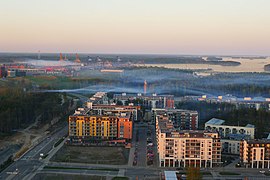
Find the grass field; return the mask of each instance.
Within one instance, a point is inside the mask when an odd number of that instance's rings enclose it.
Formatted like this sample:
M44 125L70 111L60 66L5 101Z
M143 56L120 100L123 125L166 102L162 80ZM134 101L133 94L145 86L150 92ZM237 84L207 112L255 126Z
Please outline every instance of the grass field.
M34 178L34 179L41 180L106 180L106 177L99 176L95 176L79 175L62 174L45 174L41 173L43 174L37 174Z
M69 162L82 163L99 164L103 164L122 165L127 164L128 160L129 152L129 150L122 147L86 147L70 146L64 145L55 155L51 160L51 161L62 162Z

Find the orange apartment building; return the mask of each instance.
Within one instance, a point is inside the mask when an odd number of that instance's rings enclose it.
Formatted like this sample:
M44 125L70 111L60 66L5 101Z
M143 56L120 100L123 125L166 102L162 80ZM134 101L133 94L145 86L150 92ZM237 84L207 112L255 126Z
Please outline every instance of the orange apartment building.
M89 111L84 111L80 113L77 110L77 113L69 117L69 136L71 139L84 140L123 140L129 142L132 138L132 127L133 129L132 112L117 113L110 111L104 111L102 115L97 114L95 110Z

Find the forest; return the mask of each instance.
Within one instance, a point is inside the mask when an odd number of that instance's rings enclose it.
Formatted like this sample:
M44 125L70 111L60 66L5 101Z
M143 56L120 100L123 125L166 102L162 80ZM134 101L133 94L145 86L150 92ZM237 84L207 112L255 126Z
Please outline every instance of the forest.
M19 86L15 87L1 87L0 90L0 137L12 134L14 132L19 129L24 128L34 122L36 117L40 115L40 124L44 124L49 122L54 118L63 115L65 115L69 105L69 103L66 99L66 94L62 95L58 93L37 93L27 92L25 88L22 88ZM64 101L61 100L64 99Z

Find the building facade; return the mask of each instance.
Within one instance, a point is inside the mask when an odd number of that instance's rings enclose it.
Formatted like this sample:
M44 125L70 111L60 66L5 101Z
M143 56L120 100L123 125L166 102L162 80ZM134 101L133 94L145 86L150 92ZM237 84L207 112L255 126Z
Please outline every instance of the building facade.
M242 140L240 146L240 159L243 164L248 168L265 168L269 169L270 167L270 140Z
M220 119L214 118L212 118L212 119L205 123L205 129L208 130L216 131L220 134L221 138L225 138L232 134L236 134L249 135L251 139L254 139L255 130L255 126L250 124L249 124L245 126L236 126L224 125L224 123L225 121Z
M0 66L0 78L2 78L7 76L7 72L5 66Z
M90 106L87 107L93 109L93 110L97 110L100 115L104 113L105 111L117 113L118 111L118 113L123 112L131 112L132 114L132 119L134 122L138 121L138 113L140 109L140 106L129 106L113 105L96 104L94 104Z
M242 141L238 140L225 139L221 139L222 147L222 153L231 154L239 155L240 153L240 142Z
M156 125L156 134L158 151L159 159L159 167L187 167L191 166L196 167L216 167L221 165L221 146L220 139L218 133L214 132L199 131L189 130L179 130L175 129L173 123L165 116L157 116Z
M131 117L131 113L119 113L107 115L106 114L102 115L97 115L91 111L91 113L87 112L86 114L75 114L69 117L69 137L72 139L76 139L81 141L94 140L124 140L128 142L132 139L132 133L133 123Z
M141 105L148 109L157 108L174 108L174 96L172 95L160 95L154 94L150 95L134 94L129 94L123 93L121 94L115 94L114 96L114 100L117 101L121 101L123 105L125 105L135 100L137 100L141 101L142 104Z
M177 109L160 109L154 108L153 110L152 108L153 119L156 119L156 116L159 115L167 115L169 120L170 120L173 122L174 128L181 130L197 130L198 128L198 112L196 111L187 110Z

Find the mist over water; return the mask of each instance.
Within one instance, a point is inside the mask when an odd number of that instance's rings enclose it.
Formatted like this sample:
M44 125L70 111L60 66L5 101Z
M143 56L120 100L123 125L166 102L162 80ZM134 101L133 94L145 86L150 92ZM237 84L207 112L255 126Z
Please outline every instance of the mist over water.
M152 67L132 67L124 68L122 67L123 63L129 62L123 58L121 63L116 62L116 55L113 55L107 58L114 61L114 69L124 69L124 73L108 73L100 72L100 70L94 70L96 61L95 56L91 57L94 62L90 62L88 69L84 66L82 71L78 71L78 77L74 78L84 78L97 79L97 81L82 82L82 83L71 88L62 88L50 90L40 90L44 92L69 92L87 94L99 91L121 93L143 93L143 89L144 81L147 80L147 93L150 94L154 93L161 94L172 94L176 96L196 95L201 96L201 95L216 96L230 94L240 97L249 96L253 97L257 96L270 97L270 73L253 73L249 72L227 73L215 73L210 76L198 76L194 75L194 72L200 72L200 70L190 70L172 69ZM39 67L64 65L60 63L66 63L66 65L75 65L72 61L75 57L72 56L71 61L61 62L57 60L57 54L45 56L45 60L38 60L34 58L25 57L23 58L17 58L18 61L23 60ZM129 56L130 60L135 63L139 58L140 60L150 58L146 56L138 57ZM88 61L89 56L85 55L81 55L83 62ZM258 60L248 60L253 64ZM247 90L242 90L244 85ZM257 91L256 88L262 88ZM101 59L106 60L106 57Z
M246 92L244 95L241 87L242 85L247 86L253 86L266 88L270 88L270 75L265 73L225 73L213 75L214 76L200 77L194 76L192 71L188 71L154 68L136 68L134 69L125 69L123 73L102 73L97 70L90 70L80 76L84 77L88 77L100 79L100 82L90 83L81 85L80 88L70 89L48 90L44 90L47 92L67 92L87 94L88 93L94 93L98 91L121 93L143 93L144 80L147 80L147 93L150 94L154 93L161 94L172 94L176 96L195 95L199 96L203 95L212 96L216 96L230 94L240 97L247 96L253 96L251 97L260 96L269 97L269 91L257 93L258 92ZM240 86L231 90L222 87L228 87Z

